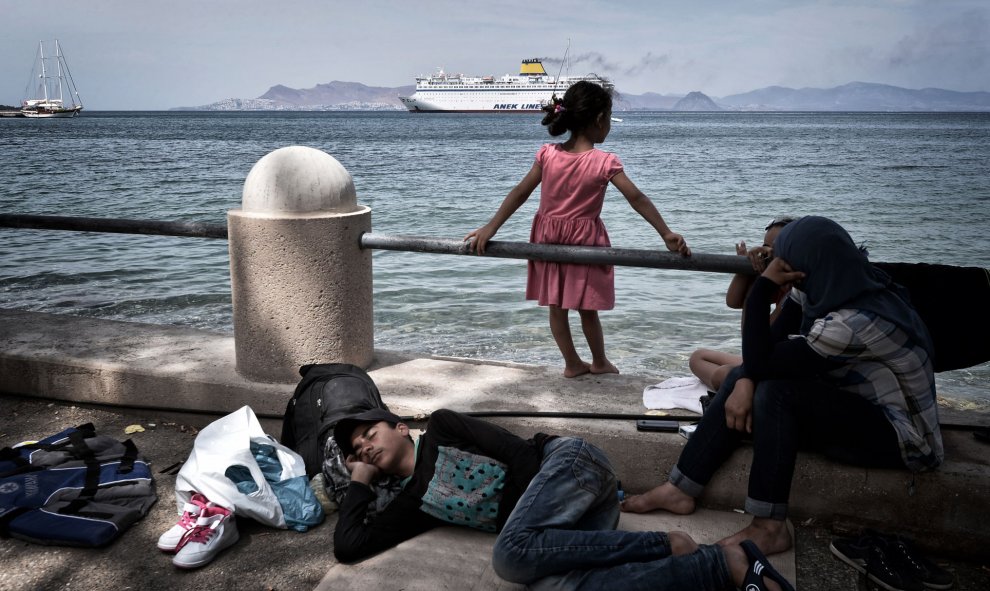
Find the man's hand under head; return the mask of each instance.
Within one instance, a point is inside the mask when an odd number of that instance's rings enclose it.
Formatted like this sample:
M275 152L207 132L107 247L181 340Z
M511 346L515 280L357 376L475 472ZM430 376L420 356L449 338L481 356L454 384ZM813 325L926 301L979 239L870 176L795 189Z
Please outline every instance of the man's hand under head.
M406 477L411 476L415 468L415 445L410 435L409 428L405 423L399 422L394 425L385 420L374 422L362 423L354 427L350 436L349 448L351 452L345 460L346 465L352 473L352 479L367 484L376 479L388 475Z
M369 485L380 477L380 471L376 466L360 461L356 455L352 454L345 459L346 466L351 473L351 479L362 484Z

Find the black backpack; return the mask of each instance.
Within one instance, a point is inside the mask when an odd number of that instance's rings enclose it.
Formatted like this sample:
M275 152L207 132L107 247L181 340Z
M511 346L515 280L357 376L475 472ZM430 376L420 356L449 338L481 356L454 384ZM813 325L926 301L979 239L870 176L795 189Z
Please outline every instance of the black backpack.
M310 478L321 472L327 440L332 434L333 428L340 419L374 408L387 408L373 380L362 368L349 364L308 364L299 369L302 378L286 408L283 420L281 443L298 452L304 460L307 474Z

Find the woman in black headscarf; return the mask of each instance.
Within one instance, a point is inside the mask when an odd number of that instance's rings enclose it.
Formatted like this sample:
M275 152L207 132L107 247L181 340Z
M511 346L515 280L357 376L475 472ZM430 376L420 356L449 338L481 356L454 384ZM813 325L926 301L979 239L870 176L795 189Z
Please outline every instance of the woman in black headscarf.
M917 471L939 466L944 456L938 421L929 333L901 287L870 263L843 228L828 218L807 216L788 224L773 243L775 258L754 284L744 309L743 364L731 372L684 449L667 482L624 503L625 511L640 512L663 509L682 514L691 513L705 485L748 433L753 437L753 456L745 509L754 516L751 524L721 543L752 539L767 555L788 550L793 542L784 522L798 448L816 450L837 461L868 467L901 467ZM791 294L778 319L769 326L767 302L772 292L791 285Z

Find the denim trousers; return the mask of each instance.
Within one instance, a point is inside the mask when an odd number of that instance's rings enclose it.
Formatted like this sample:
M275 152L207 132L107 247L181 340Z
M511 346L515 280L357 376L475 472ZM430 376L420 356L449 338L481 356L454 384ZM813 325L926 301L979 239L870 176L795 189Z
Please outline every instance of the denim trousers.
M882 468L905 468L896 431L887 419L882 408L853 393L843 391L823 380L764 380L756 385L752 413L752 433L753 453L745 510L754 516L782 520L787 516L789 496L798 450L805 449L822 453L830 459L846 464ZM670 475L670 482L690 496L698 498L715 472L742 442L744 433L726 427L725 404L742 372L737 367L727 377L686 445Z
M643 589L680 590L731 589L732 583L724 555L717 546L703 546L689 556L672 557L668 538L665 532L632 532L615 530L619 517L616 478L605 454L598 448L578 438L556 438L546 444L540 470L521 497L496 541L492 559L495 572L507 581L529 585L530 589L611 589L636 590Z

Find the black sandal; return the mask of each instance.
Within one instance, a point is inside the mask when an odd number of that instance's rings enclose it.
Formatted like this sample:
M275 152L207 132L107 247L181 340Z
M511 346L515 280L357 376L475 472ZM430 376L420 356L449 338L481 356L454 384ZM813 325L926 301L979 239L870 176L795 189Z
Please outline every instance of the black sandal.
M744 578L742 589L746 591L767 591L764 581L764 576L780 585L782 591L795 591L793 586L777 571L773 567L758 548L755 543L750 540L744 540L740 545L744 551L749 561L749 568Z

